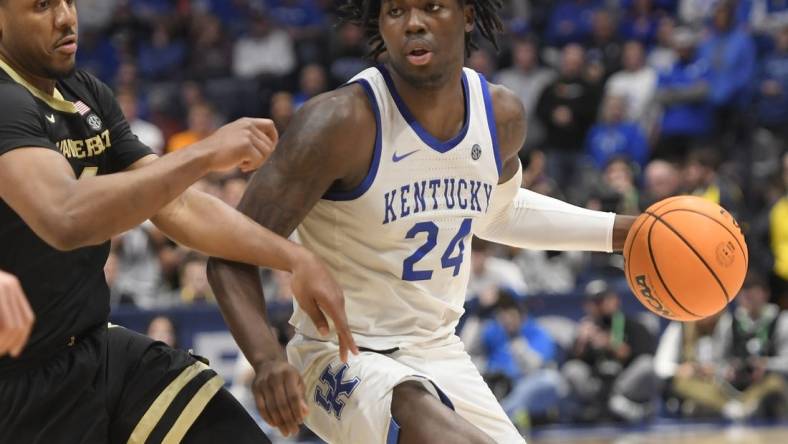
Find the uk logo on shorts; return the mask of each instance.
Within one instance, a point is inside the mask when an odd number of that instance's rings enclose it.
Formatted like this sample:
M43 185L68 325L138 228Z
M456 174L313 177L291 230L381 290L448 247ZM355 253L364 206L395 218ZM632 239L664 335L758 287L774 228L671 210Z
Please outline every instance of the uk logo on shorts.
M343 364L335 373L331 373L331 364L329 364L320 376L320 381L325 387L325 393L320 383L316 388L315 395L315 402L329 413L333 413L339 420L346 402L339 398L342 396L347 400L361 381L356 377L344 382L345 373L349 367L347 364Z

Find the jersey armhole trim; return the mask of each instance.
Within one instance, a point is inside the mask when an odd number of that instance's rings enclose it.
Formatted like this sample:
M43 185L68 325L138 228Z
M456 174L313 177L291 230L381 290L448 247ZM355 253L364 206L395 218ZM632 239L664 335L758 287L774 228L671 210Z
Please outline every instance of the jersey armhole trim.
M346 85L351 85L355 83L359 84L365 91L375 114L376 130L375 142L372 160L367 174L363 181L354 189L347 191L329 191L324 194L323 199L333 201L347 201L354 200L362 196L371 186L378 172L380 162L382 147L382 136L381 113L374 93L371 86L367 80L363 79L359 79Z
M497 128L492 100L489 89L489 85L485 77L480 73L478 74L481 85L485 106L486 116L491 139L492 141L496 165L498 171L499 177L502 173L502 164L499 141L498 142Z

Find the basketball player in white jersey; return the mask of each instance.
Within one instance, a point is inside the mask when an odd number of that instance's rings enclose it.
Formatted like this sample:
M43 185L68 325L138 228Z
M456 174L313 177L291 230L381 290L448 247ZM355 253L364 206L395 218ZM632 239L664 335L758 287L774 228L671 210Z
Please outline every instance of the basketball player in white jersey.
M521 189L522 171L517 154L526 136L526 118L522 104L511 91L488 83L483 76L463 66L475 25L491 41L502 25L496 14L500 0L351 0L343 8L349 19L365 27L375 56L386 63L362 72L344 87L312 99L300 110L281 140L271 161L255 176L239 207L244 213L282 236L297 228L301 242L325 260L344 291L348 323L360 352L348 357L348 350L356 351L349 337L338 336L312 307L296 307L292 322L298 332L287 348L287 360L267 326L259 276L253 267L211 260L208 275L233 334L257 373L253 387L261 416L286 434L295 433L301 421L329 443L524 443L482 379L454 331L461 314L469 276L471 235L518 247L538 249L620 251L633 218L586 210Z

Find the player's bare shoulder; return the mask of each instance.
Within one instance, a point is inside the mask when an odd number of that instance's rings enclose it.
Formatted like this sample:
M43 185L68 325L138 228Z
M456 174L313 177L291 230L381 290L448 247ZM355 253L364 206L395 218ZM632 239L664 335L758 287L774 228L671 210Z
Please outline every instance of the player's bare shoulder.
M516 155L522 147L526 136L527 126L526 111L519 97L506 87L499 85L489 84L492 99L500 148L503 159L508 159Z

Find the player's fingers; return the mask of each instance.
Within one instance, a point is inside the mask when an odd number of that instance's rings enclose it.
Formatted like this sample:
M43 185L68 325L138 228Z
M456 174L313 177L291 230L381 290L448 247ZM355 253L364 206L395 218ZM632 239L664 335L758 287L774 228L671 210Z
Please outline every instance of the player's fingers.
M254 397L257 408L261 416L266 422L272 426L275 426L272 416L268 410L266 404L264 397L257 392Z
M277 427L280 427L284 425L284 420L281 414L275 392L273 388L279 384L274 381L269 380L269 385L266 386L264 399L265 399L266 406L272 420L271 424ZM273 386L270 384L273 383Z
M13 321L13 339L9 345L9 352L12 357L17 357L21 349L24 344L27 328L24 318L24 314L20 304L23 297L20 292L12 290L10 299L8 297L9 313L11 314Z
M283 421L282 424L287 431L291 430L292 426L296 421L296 414L291 409L285 387L286 381L282 380L274 389L278 411Z
M329 332L329 327L328 322L325 316L314 299L309 298L309 299L299 306L305 311L312 321L321 335L326 336Z
M8 353L16 341L16 337L14 323L14 314L10 305L9 289L3 287L0 291L0 356L3 356Z
M344 307L344 300L341 296L333 300L321 305L321 309L333 320L335 329L337 333L340 345L340 356L343 362L347 362L347 356L349 352L355 354L359 353L357 345L356 345L349 327Z
M275 125L273 121L269 119L262 119L258 118L253 120L255 121L253 123L255 127L267 135L270 140L275 144L278 142L278 132Z
M16 293L17 295L13 302L18 316L19 326L19 333L18 342L11 348L11 355L17 357L24 348L31 332L32 331L33 321L32 311L29 309L29 305L21 289L17 289Z
M301 381L300 375L294 372L290 372L286 378L287 382L285 385L287 399L291 410L297 423L303 423L306 413L303 411L305 406L303 385Z

